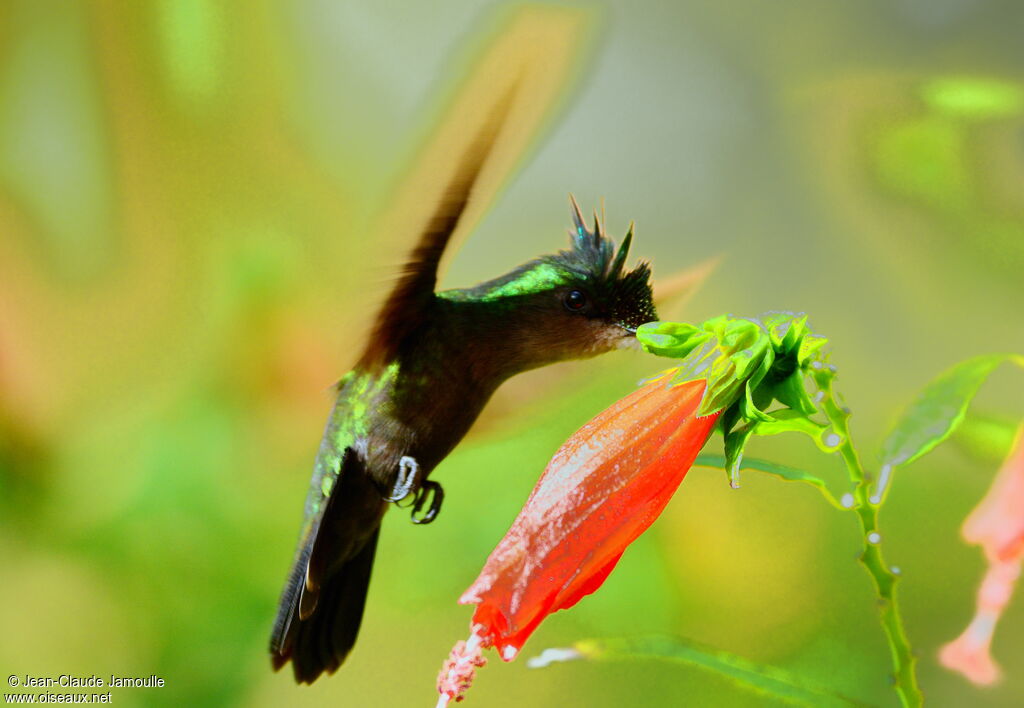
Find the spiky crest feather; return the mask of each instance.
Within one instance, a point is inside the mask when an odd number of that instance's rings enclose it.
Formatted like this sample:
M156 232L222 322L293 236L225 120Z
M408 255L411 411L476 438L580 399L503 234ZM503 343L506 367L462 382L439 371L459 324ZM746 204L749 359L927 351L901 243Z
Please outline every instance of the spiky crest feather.
M648 264L642 261L632 271L624 272L625 263L633 237L634 225L632 221L617 253L614 242L607 236L603 220L594 211L594 226L592 231L587 229L581 209L574 196L570 194L571 215L575 228L570 230L572 249L562 251L552 257L558 264L582 275L602 289L603 293L611 302L613 317L632 327L656 318L649 280L651 272Z

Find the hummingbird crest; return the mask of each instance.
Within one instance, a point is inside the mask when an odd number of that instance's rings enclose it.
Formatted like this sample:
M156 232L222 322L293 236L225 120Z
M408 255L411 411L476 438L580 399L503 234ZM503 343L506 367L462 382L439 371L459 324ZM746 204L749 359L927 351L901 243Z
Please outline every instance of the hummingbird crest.
M625 267L634 232L634 223L630 222L626 235L616 252L615 242L606 235L603 217L594 212L593 230L588 230L580 206L570 193L571 215L575 227L569 231L573 249L559 252L551 259L583 278L594 288L607 305L608 314L620 324L633 331L640 324L657 319L649 280L651 273L649 264L641 262L633 270L626 272Z

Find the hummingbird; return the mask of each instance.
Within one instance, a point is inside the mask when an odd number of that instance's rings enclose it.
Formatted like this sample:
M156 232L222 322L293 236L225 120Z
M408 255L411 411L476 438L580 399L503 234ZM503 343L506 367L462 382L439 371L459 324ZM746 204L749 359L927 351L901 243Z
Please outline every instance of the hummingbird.
M274 671L291 661L297 683L312 683L324 672L335 672L353 648L361 622L383 515L390 506L408 503L414 524L436 520L444 498L443 487L429 476L465 435L499 384L517 373L565 360L586 358L634 344L637 326L656 319L648 264L643 261L630 271L624 267L633 235L632 223L618 250L595 213L593 228L588 228L578 204L571 196L570 248L525 263L505 275L470 288L436 291L438 265L473 193L473 186L495 142L501 120L490 120L472 142L380 312L359 361L337 384L337 397L316 456L299 542L281 598L269 646Z

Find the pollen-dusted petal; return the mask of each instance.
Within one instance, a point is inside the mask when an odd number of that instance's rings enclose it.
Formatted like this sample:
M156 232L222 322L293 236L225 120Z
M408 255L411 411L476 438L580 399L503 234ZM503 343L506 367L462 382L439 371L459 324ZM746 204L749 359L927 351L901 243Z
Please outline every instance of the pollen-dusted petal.
M492 553L479 577L459 601L479 604L472 622L483 627L484 636L505 656L506 646L518 650L543 618L554 611L570 607L602 584L628 545L653 523L677 488L713 429L717 415L702 417L696 415L705 387L703 380L670 387L671 372L620 400L581 428L557 451L512 527Z

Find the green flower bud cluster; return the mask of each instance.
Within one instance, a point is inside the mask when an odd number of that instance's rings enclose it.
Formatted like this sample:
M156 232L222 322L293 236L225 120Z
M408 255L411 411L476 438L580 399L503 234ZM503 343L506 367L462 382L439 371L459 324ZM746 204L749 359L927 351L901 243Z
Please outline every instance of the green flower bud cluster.
M642 325L637 331L637 338L645 349L653 354L680 359L680 366L673 380L677 384L701 378L707 382L707 389L699 411L699 415L708 415L738 405L739 418L748 421L773 421L765 411L774 400L806 417L818 411L807 393L803 378L817 361L817 367L825 366L820 351L827 339L809 331L806 315L783 312L771 312L757 318L716 317L698 325L684 323L658 322Z

